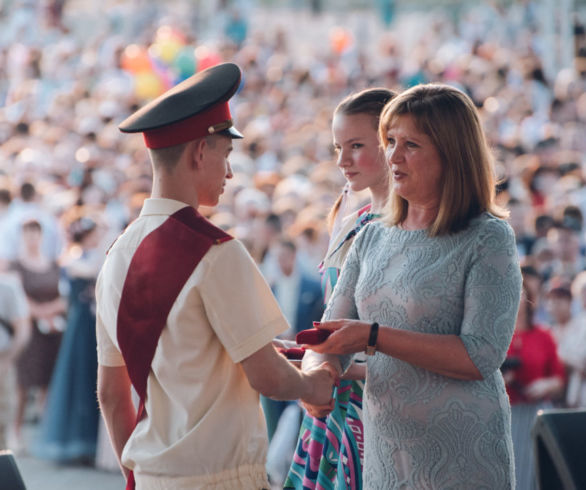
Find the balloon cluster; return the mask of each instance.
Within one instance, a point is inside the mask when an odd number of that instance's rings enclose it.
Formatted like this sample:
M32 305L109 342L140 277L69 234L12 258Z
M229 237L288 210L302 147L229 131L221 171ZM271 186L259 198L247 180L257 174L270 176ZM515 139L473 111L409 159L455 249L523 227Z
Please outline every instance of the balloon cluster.
M221 62L219 54L210 47L203 45L196 47L188 44L185 35L180 31L169 26L162 26L156 32L153 42L148 46L133 44L126 47L122 53L120 62L122 68L133 75L135 95L142 100L148 100L158 96L173 86L197 72Z

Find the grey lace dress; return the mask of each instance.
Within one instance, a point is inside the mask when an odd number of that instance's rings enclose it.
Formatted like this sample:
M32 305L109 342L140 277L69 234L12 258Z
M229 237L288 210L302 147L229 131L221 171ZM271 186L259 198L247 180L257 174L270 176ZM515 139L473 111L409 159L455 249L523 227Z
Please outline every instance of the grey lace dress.
M395 328L427 333L460 335L470 357L483 376L481 381L464 381L436 374L379 352L368 360L363 406L365 434L363 489L442 489L514 489L514 468L510 420L510 406L499 367L504 359L512 336L520 298L521 277L513 232L506 222L486 213L474 219L466 230L451 235L431 238L424 230L408 231L378 223L368 224L355 239L325 314L324 319L355 318ZM342 356L342 365L348 366L351 356Z

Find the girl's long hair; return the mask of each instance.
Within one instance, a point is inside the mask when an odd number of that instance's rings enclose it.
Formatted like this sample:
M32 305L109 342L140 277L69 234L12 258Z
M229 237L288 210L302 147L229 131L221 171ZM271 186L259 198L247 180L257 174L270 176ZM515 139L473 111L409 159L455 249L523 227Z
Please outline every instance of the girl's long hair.
M373 130L377 130L379 126L379 122L382 111L389 101L396 95L393 91L383 88L370 88L349 95L339 103L334 112L334 116L337 114L350 115L365 114L372 117ZM328 230L331 233L339 213L342 208L348 190L346 187L335 201L329 213L327 220Z

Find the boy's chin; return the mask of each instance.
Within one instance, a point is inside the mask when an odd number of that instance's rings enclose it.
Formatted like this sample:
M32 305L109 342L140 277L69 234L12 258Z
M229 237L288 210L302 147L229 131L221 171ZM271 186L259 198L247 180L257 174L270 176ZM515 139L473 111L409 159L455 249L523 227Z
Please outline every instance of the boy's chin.
M218 204L219 200L219 196L214 199L215 198L208 198L200 200L199 203L200 206L210 207L214 207Z

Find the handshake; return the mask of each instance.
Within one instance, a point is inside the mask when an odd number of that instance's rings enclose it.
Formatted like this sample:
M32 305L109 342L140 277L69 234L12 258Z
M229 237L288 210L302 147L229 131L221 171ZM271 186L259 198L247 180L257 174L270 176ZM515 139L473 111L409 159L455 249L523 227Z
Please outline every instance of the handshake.
M278 352L292 364L302 370L303 377L311 379L312 393L301 397L302 404L310 415L321 418L325 416L333 410L334 405L332 380L334 386L339 386L339 379L346 379L363 380L366 375L366 366L362 363L355 363L341 376L341 368L335 357L326 359L319 354L307 350L302 346L317 345L325 341L333 331L319 328L311 328L300 332L296 336L295 341L278 339L274 339L273 344ZM330 382L324 387L324 376L327 372Z

